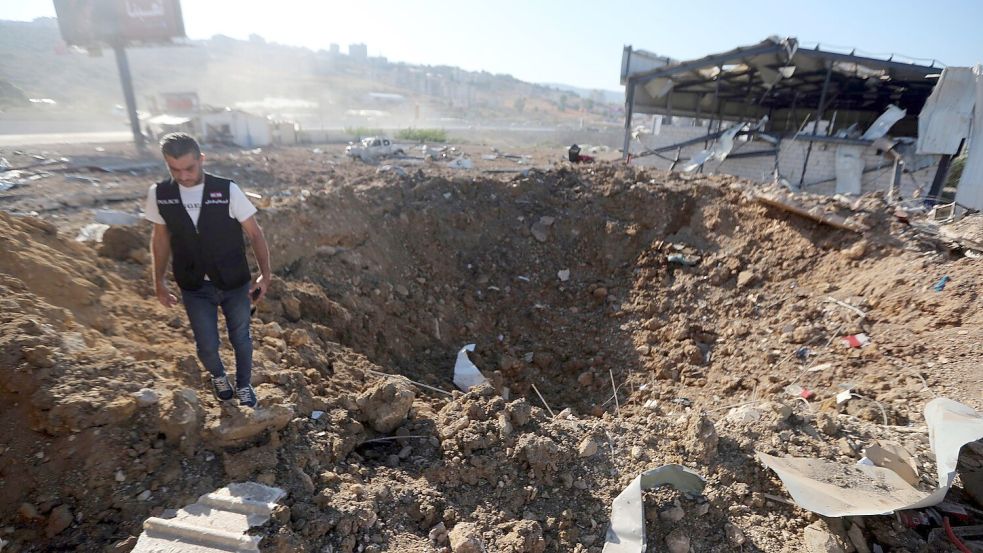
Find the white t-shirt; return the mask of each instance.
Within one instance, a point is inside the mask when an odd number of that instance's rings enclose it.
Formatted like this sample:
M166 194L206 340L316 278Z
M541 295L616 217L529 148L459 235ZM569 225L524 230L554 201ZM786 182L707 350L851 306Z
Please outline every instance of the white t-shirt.
M230 185L229 217L236 219L241 223L253 216L257 210L237 185L233 181ZM204 183L191 187L179 186L181 200L197 231L197 226L203 197ZM159 224L166 224L159 212L156 200L156 183L149 188L144 216L147 220Z

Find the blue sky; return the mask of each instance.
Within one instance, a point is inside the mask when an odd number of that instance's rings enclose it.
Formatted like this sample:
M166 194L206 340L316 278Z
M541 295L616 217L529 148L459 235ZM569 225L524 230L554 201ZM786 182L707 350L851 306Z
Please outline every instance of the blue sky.
M622 49L624 44L681 59L689 59L757 42L771 35L796 36L804 45L822 44L870 54L899 54L912 58L933 58L950 65L970 65L983 62L983 33L977 28L983 19L983 0L890 1L779 1L765 0L668 2L499 0L495 2L428 0L323 1L185 0L181 3L188 37L199 39L221 34L243 39L253 32L273 42L321 49L338 42L344 52L350 43L367 43L370 55L384 55L392 61L437 65L449 65L512 75L525 81L563 83L583 87L617 90ZM26 20L55 14L51 0L0 0L0 19Z

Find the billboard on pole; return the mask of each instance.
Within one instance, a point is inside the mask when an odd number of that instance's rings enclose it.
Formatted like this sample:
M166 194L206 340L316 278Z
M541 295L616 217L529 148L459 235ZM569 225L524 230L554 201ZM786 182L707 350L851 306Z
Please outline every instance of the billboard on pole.
M83 47L106 45L125 45L143 43L167 43L173 38L185 37L185 33L179 0L53 0L62 37L68 44Z

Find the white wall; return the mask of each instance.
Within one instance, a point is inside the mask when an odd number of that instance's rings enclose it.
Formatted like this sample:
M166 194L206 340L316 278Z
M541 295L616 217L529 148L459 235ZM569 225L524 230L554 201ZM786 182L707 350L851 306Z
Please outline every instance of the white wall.
M815 142L812 147L803 190L810 192L831 194L835 192L835 176L836 144ZM710 162L702 169L705 174L727 174L759 182L772 182L776 157L769 155L758 157L727 159L722 162ZM670 145L706 135L707 127L663 125L659 135L641 135L640 140L633 140L630 147L633 156L645 150ZM862 178L862 191L865 193L880 189L887 190L891 184L892 161L876 153L871 146L864 150L865 173ZM780 175L794 185L799 185L804 160L808 149L809 142L786 139L781 142L778 167ZM908 167L913 173L904 175L901 182L902 196L908 198L918 188L927 193L935 174L939 156L932 156L922 160L928 167ZM746 142L737 139L732 153L774 150L774 146L761 140ZM671 162L653 155L639 158L633 157L633 165L652 166L665 170L669 169ZM704 148L704 141L682 149L680 159L684 160L691 157ZM660 154L671 159L675 156L675 149Z

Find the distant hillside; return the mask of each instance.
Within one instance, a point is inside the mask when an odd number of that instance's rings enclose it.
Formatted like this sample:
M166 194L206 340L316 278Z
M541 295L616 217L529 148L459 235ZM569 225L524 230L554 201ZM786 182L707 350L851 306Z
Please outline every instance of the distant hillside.
M567 90L520 81L510 76L468 71L446 66L423 66L389 62L383 58L362 58L270 43L255 35L248 42L220 36L175 47L135 48L127 50L140 110L151 110L160 93L196 91L203 104L215 106L249 105L249 110L299 121L306 127L371 126L455 126L493 123L505 126L541 125L580 126L620 125L620 99L610 104L607 96L582 97ZM114 106L123 102L114 56L108 49L99 57L63 45L55 19L43 18L30 22L0 21L0 77L29 98L52 98L58 105L28 109L112 115Z
M575 94L581 98L588 98L597 100L612 104L620 104L624 102L624 90L587 89L559 83L539 83L543 86L556 89L565 92L569 92Z

